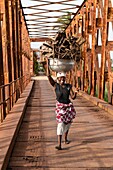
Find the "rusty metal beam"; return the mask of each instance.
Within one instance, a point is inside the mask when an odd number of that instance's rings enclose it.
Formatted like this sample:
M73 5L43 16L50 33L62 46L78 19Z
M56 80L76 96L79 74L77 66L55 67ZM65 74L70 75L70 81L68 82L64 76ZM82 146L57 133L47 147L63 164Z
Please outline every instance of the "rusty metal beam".
M3 49L2 44L2 20L3 22L2 18L3 20L3 15L1 13L1 6L0 9L0 13L1 17L0 22L0 86L4 84L4 79L3 66L3 50L2 47Z
M91 94L95 96L95 95L104 100L105 86L106 81L109 88L107 86L108 94L108 99L110 103L110 94L112 94L113 84L112 71L110 55L110 51L113 51L113 41L109 41L108 38L108 30L110 26L109 22L113 22L113 14L112 12L113 8L111 5L111 1L105 0L102 3L102 0L87 0L89 1L84 1L83 4L78 10L69 25L66 29L67 36L72 34L74 36L82 36L84 37L86 41L82 47L82 58L83 56L82 67L85 69L81 69L81 77L82 83L81 88L82 90L82 85L84 86L83 90L87 92L87 85L85 81L86 81L86 71L88 71L88 76L87 78L90 84L89 85L89 89L91 89ZM101 54L101 58L98 58L98 54ZM88 17L89 18L85 17L88 11ZM82 19L82 29L81 26L80 19L81 21ZM98 43L102 41L102 46ZM107 79L106 76L108 73L109 77ZM79 33L80 29L82 30L81 33L80 31ZM83 22L83 17L85 19ZM88 25L85 27L86 23ZM100 65L100 61L101 59L101 63ZM76 66L75 71L77 68Z
M43 3L41 4L30 6L29 7L40 7L41 6L42 7L42 6L47 6L47 5L55 4L56 5L56 4L60 4L61 5L73 6L79 8L80 6L76 4L73 3L69 3L68 4L64 2L76 2L74 0L70 0L70 1L64 1L62 0L62 1L58 1L58 2L56 1L56 2L51 2L51 1L43 1ZM42 1L39 0L38 2L42 2ZM26 7L23 7L23 8L26 8ZM44 3L44 2L46 2ZM35 1L35 0L34 0Z
M102 99L104 98L105 82L105 76L104 78L105 72L105 67L106 53L106 45L107 31L107 21L108 7L108 0L104 0L104 6L102 16L103 14L103 22L102 37L102 55L101 64L100 79L100 87L99 91L100 89L99 94L99 98Z
M14 6L15 6L15 0L13 0L11 1L12 13L12 41L13 55L13 60L14 64L13 62L14 68L14 79L17 79L18 77L18 69L17 54L17 48L16 43L17 45L16 35L17 37L16 30L16 16L15 18L16 14L16 10Z
M38 3L38 4L27 6L23 7L24 12L26 17L25 17L28 28L28 30L30 26L36 26L36 24L32 23L29 24L28 20L29 21L33 21L37 22L37 26L39 26L41 24L43 28L44 28L50 24L48 23L52 23L53 24L52 28L55 24L55 23L57 24L56 26L57 32L58 30L62 24L58 24L58 22L56 20L61 17L61 12L63 16L66 16L68 12L69 11L72 16L76 13L70 11L73 9L75 10L77 9L81 7L81 6L77 4L74 0L66 1L68 0L57 1L59 2L43 1L43 2L39 0ZM54 3L57 7L57 3L59 5L60 3L61 7L62 8L56 8L54 9L50 8L50 5L54 5ZM48 21L49 17L51 19L54 19L54 21L52 20L52 22ZM67 26L67 24L64 25L66 26L63 25L64 30ZM28 11L25 11L25 9L29 9L30 10L29 14ZM32 19L29 19L28 16L32 16ZM57 16L53 14L54 12L58 15ZM47 7L48 5L48 10L46 7L45 9L45 5ZM49 15L48 14L48 13L50 14L51 12L51 16ZM47 31L46 34L48 34ZM36 18L33 17L38 17ZM55 33L54 36L56 35ZM45 15L46 13L47 15ZM35 11L37 12L34 12ZM44 19L46 20L43 20ZM41 28L40 29L41 31Z
M32 9L37 11L37 10L43 10L43 12L38 12L39 14L43 13L54 12L67 13L67 10L75 9L75 7L67 8L63 8L59 10L52 10L48 9L48 10L43 8L39 8L39 9L38 8L30 7L24 7L24 9ZM79 5L79 7L80 7L80 6Z
M30 41L33 42L42 42L52 40L50 38L44 37L41 38L41 37L37 38L30 38Z
M35 52L40 52L40 50L38 49L33 49L32 47L32 51Z
M96 19L95 21L96 15L96 8L97 0L95 0L93 3L93 9L91 10L91 14L90 14L92 17L92 22L91 20L92 24L92 46L91 53L92 51L91 58L91 95L93 95L94 97L95 93L95 83L94 85L95 81L94 77L95 65L95 59L96 61L95 52L95 46L96 42L95 39L96 25Z
M9 77L8 75L9 80L9 84L12 80L12 66L11 51L11 47L10 32L10 25L9 27L10 23L10 22L9 18L10 20L9 15L9 1L7 0L5 2L5 13L6 25L6 29L7 43L7 50L8 56L7 54L8 62L8 69Z

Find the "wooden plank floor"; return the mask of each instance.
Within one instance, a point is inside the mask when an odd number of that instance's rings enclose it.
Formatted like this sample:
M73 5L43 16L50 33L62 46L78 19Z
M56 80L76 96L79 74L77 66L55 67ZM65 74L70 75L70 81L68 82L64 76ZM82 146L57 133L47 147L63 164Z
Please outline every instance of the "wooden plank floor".
M63 150L59 151L54 148L57 144L56 128L57 126L55 118L55 95L53 90L45 76L35 81L34 87L32 92L20 130L16 141L14 149L10 158L10 161L7 170L33 170L37 169L44 170L109 170L113 170L113 117L106 112L85 99L78 95L75 101L73 101L77 114L77 115L70 129L69 138L71 141L71 143L67 145L62 143Z

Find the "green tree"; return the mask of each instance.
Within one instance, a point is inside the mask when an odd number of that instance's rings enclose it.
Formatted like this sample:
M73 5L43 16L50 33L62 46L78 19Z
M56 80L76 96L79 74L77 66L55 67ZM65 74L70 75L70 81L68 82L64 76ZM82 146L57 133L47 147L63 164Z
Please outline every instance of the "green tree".
M111 59L111 69L113 72L113 59Z
M57 23L60 23L61 24L60 28L59 26L54 26L53 29L59 28L59 30L63 31L67 26L69 24L71 20L71 13L69 12L68 11L66 15L63 15L57 19Z
M37 60L37 55L35 51L33 54L33 69L35 74L38 74L38 66L39 68Z

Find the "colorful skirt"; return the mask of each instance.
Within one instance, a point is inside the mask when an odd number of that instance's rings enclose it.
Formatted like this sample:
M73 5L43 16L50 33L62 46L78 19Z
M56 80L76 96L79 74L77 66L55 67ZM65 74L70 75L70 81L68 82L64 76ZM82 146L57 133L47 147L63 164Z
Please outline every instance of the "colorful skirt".
M72 122L72 121L75 117L76 116L76 112L72 103L66 104L61 103L57 102L56 103L56 110L55 111L56 115L56 119L58 123L62 123L61 122L68 124L68 123Z

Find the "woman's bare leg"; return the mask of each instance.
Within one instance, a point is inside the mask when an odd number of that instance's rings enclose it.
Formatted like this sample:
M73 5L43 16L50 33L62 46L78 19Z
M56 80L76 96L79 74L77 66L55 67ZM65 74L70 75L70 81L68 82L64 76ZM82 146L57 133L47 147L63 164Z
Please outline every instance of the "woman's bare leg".
M58 146L56 146L56 149L61 150L62 149L61 145L62 139L62 135L58 135Z
M62 135L58 135L58 146L61 147L62 137Z
M65 134L65 144L69 144L70 142L68 139L68 134L69 130L67 130Z
M68 131L70 130L67 130L65 134L65 142L68 141L67 137L68 135Z

